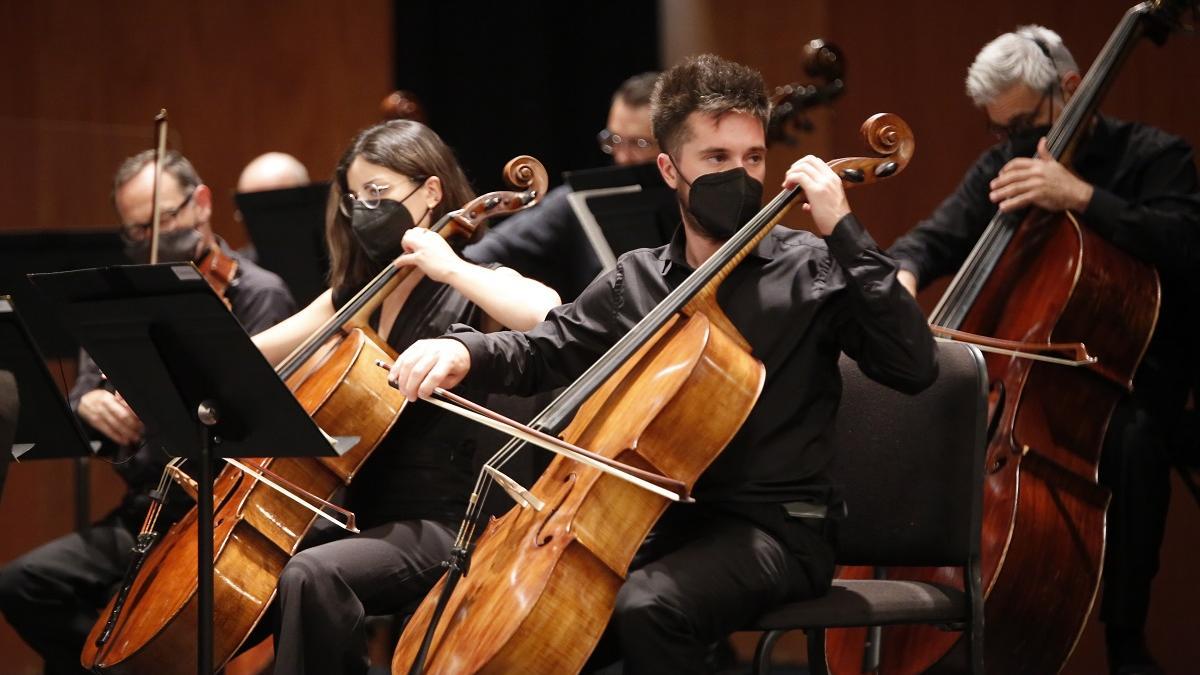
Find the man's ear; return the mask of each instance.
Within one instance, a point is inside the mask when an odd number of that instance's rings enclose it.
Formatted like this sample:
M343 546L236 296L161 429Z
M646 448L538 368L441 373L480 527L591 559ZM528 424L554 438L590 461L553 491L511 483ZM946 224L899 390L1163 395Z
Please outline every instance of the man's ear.
M1061 86L1064 92L1064 100L1069 101L1073 96L1081 82L1082 78L1078 72L1072 71L1062 77Z
M192 198L197 210L197 220L202 223L209 223L212 211L212 191L206 184L200 184L194 190Z
M678 176L676 168L673 162L668 154L660 152L656 159L657 166L664 181L667 185L673 189L677 189Z

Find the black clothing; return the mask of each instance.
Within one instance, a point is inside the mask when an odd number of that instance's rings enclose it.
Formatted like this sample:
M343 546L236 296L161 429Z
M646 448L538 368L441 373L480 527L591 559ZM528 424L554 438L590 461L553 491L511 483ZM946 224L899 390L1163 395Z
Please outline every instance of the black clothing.
M463 516L474 479L472 467L478 425L423 401L410 404L364 465L347 490L346 507L358 514L362 529L395 520L408 519L428 519L454 523ZM413 287L386 339L399 354L417 340L439 336L450 325L460 323L481 329L485 318L483 311L451 286L433 281L425 277ZM337 289L333 295L334 307L342 307L358 289ZM379 311L371 319L372 325L378 325Z
M1182 139L1143 125L1101 117L1075 157L1074 171L1094 187L1094 194L1080 220L1096 233L1158 269L1162 286L1162 305L1154 336L1135 378L1135 391L1120 401L1109 424L1100 463L1100 481L1114 491L1108 514L1101 618L1110 626L1140 635L1147 614L1151 581L1155 576L1169 498L1169 460L1167 447L1187 400L1188 371L1196 367L1192 350L1197 334L1197 265L1200 261L1200 191L1192 149ZM1012 149L1003 143L986 151L968 171L959 187L925 220L888 249L904 268L914 272L922 285L958 270L997 208L988 200L988 183L1012 157Z
M148 492L156 487L168 457L144 446L132 451L118 448L104 437L100 453L114 457L114 467L127 484L127 491L119 507L86 530L61 537L27 553L0 569L0 610L22 638L46 660L46 673L83 673L79 660L85 638L125 574L135 534L149 507ZM239 323L251 334L264 330L294 312L294 302L280 278L226 248L224 252L239 261L237 276L225 294ZM83 395L104 385L100 370L88 355L81 351L78 375L70 396L71 407L76 410ZM171 489L157 525L162 531L184 514L192 503L180 490Z
M936 377L933 341L918 306L895 279L896 264L880 252L869 235L852 215L845 217L827 239L777 226L719 287L718 300L725 313L753 347L753 355L765 364L767 375L762 393L745 424L696 485L694 496L703 502L746 502L831 501L831 487L825 472L833 450L828 446L829 427L841 393L837 357L844 349L871 378L902 390L919 391ZM464 342L472 358L466 384L521 394L559 386L578 376L691 273L684 256L682 236L679 232L668 246L631 252L620 257L616 268L590 285L575 303L552 310L545 321L527 333L501 332L485 336L457 325L449 336Z
M933 340L915 303L895 280L896 265L881 253L854 216L846 216L824 241L810 234L776 227L719 287L718 302L767 368L764 389L741 430L695 485L696 505L672 505L643 544L617 597L613 619L590 665L602 664L613 639L619 640L627 673L704 672L707 646L781 601L817 596L827 591L833 575L833 547L803 521L785 517L781 502L801 500L829 503L839 499L825 472L833 451L828 444L831 421L840 397L839 351L847 351L873 379L913 392L929 385L937 374ZM653 250L637 250L621 256L614 270L593 282L574 304L552 310L546 321L527 333L506 332L484 336L457 325L449 336L462 341L471 354L470 385L521 393L557 386L575 378L689 275L681 229L669 245Z
M537 206L509 217L492 229L479 241L465 248L463 254L467 259L487 263L496 262L538 280L557 291L564 302L572 302L603 269L566 197L572 192L569 186L562 185L549 191Z
M302 542L303 551L292 558L283 569L271 617L276 639L275 673L357 673L366 672L366 615L395 613L420 600L440 577L473 484L473 457L478 438L478 425L424 402L410 403L346 489L346 506L355 513L364 531L357 536L322 526L314 529ZM486 314L451 286L423 278L411 289L386 339L398 353L419 339L435 337L456 322L482 328ZM341 307L357 292L357 288L338 288L333 293L334 307ZM369 321L378 327L379 311Z

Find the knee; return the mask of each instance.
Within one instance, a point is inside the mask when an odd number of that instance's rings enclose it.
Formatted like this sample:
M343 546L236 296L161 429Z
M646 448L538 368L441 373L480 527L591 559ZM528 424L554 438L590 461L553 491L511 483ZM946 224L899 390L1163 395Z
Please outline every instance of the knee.
M327 579L330 572L318 557L314 556L307 550L292 557L285 566L279 578L279 593L285 597L298 593L311 593L313 589L321 584L322 580Z
M614 619L623 642L655 639L664 632L677 633L687 633L686 619L683 613L672 607L669 599L648 583L642 575L633 573L619 591L615 604Z

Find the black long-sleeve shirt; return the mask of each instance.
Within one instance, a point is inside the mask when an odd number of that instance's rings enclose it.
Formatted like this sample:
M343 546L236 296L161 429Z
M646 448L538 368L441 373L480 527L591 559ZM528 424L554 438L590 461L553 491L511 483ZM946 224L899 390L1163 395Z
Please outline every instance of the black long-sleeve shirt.
M695 498L713 503L810 501L825 503L838 500L825 471L833 454L828 439L842 388L837 363L841 350L853 357L868 376L899 389L916 392L936 378L935 346L919 307L895 279L896 265L877 246L855 218L849 214L826 239L777 226L720 286L717 301L766 367L765 388L740 431L696 485ZM552 310L546 320L530 331L483 334L456 325L449 335L468 347L472 363L466 382L474 387L523 394L549 389L573 381L693 271L686 262L683 236L680 230L668 246L633 251L620 257L615 269L592 282L575 302Z
M1162 305L1158 325L1144 364L1163 370L1180 370L1179 359L1188 358L1196 333L1197 268L1200 263L1200 191L1192 149L1184 140L1151 127L1101 116L1076 154L1073 168L1079 176L1094 187L1094 194L1081 219L1087 227L1129 253L1156 267L1162 284ZM906 269L914 273L922 286L958 270L998 208L989 199L989 183L1015 154L1007 141L985 151L968 171L955 191L926 219L894 243L888 252Z
M232 312L247 333L252 335L268 328L294 313L297 309L290 293L281 278L221 244L225 253L238 261L238 269L234 282L227 290L225 296L230 302ZM85 427L101 441L101 454L112 456L115 469L127 485L127 492L116 513L132 526L136 526L149 504L148 492L156 486L168 458L160 452L142 444L132 451L119 449L111 441L94 430L80 417ZM77 414L80 401L84 395L103 386L104 379L99 367L85 351L81 350L77 376L69 397L70 406ZM174 522L188 507L187 501L179 497L180 491L173 491L174 498L166 505L162 519L166 523Z

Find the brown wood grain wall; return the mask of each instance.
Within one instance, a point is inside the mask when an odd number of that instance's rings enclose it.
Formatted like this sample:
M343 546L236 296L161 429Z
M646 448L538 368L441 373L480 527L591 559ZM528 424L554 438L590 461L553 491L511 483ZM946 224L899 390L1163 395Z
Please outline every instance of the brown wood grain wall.
M881 244L887 245L929 213L956 185L969 165L992 141L983 116L966 98L963 84L968 65L986 41L1021 24L1040 23L1059 32L1083 69L1092 61L1133 0L1057 0L1047 3L999 1L917 0L911 2L784 0L734 3L717 0L663 0L663 66L689 54L712 51L758 67L772 86L794 73L803 41L820 36L841 46L848 64L846 95L823 117L817 117L818 130L797 149L771 148L771 177L780 176L788 163L807 151L829 158L862 153L858 127L869 114L882 111L898 112L914 128L917 152L906 173L891 181L850 193L855 210ZM1193 100L1200 87L1200 42L1177 34L1161 49L1148 42L1139 45L1102 107L1107 114L1153 124L1200 145L1200 118ZM1148 629L1150 646L1169 672L1191 672L1200 658L1195 608L1200 601L1200 587L1195 580L1200 509L1176 479L1175 488ZM1077 674L1104 672L1102 631L1094 616L1066 672ZM922 305L931 309L945 284L938 284L921 294Z
M306 164L314 180L327 178L340 152L358 129L377 120L379 100L393 87L392 3L387 0L294 0L284 3L253 1L112 2L41 0L0 2L0 215L0 228L35 229L112 227L116 223L109 200L112 173L123 158L151 145L153 117L162 106L169 110L172 146L188 156L215 193L214 228L236 246L246 242L245 232L233 221L231 196L240 170L253 157L268 150L288 151ZM65 461L32 462L12 468L0 508L0 564L72 529L71 464ZM0 673L40 673L40 661L0 620ZM93 516L100 516L120 498L120 481L108 467L93 462Z

